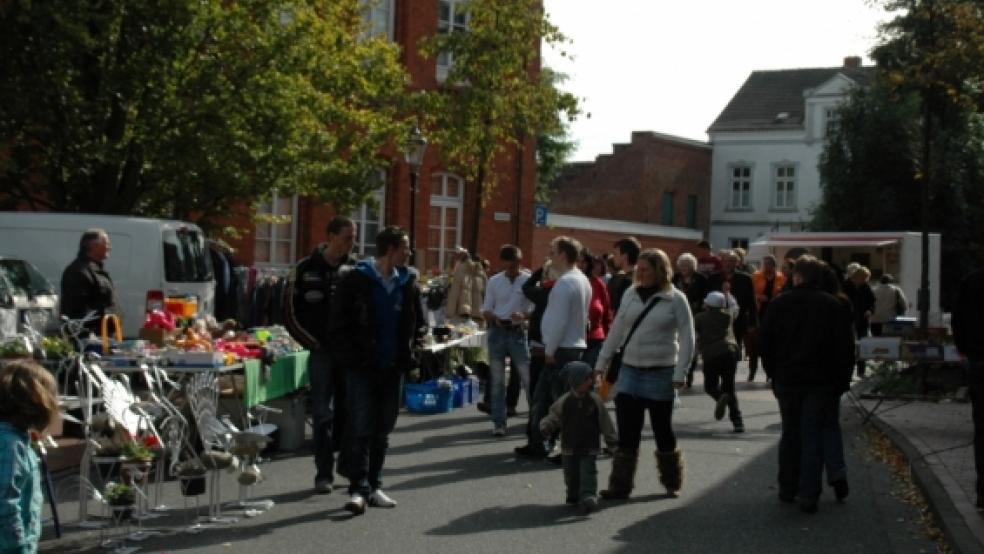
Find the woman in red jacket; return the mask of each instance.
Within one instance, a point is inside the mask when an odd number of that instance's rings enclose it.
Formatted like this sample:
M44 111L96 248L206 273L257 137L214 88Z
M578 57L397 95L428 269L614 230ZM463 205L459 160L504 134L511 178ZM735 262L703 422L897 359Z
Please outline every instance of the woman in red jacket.
M595 255L585 247L578 261L578 268L587 276L592 288L592 295L589 310L589 326L586 338L587 348L582 360L593 367L612 323L613 315L610 304L610 300L604 278L606 266L602 257Z

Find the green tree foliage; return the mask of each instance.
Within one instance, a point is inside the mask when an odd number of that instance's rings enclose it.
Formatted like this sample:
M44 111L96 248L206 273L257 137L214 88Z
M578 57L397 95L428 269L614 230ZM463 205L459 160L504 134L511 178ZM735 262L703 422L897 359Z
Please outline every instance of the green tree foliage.
M215 216L226 215L233 206L247 206L275 190L318 197L344 207L359 202L372 185L365 177L389 162L381 157L381 150L406 132L397 115L407 76L398 62L398 48L387 40L366 38L359 0L255 0L228 2L218 0L37 2L13 0L0 5L0 149L0 197L38 209L196 218L206 224Z
M424 56L435 57L443 52L452 61L446 79L439 89L421 92L418 98L427 134L439 148L446 166L462 176L474 189L473 228L468 241L472 252L477 248L481 207L495 189L498 179L494 163L510 146L521 148L526 138L552 126L561 113L570 119L578 114L578 101L573 95L556 89L550 73L539 72L539 44L554 45L563 43L567 40L549 20L539 0L471 0L456 5L467 12L467 31L441 32L424 40L420 46Z
M570 138L568 134L568 126L569 120L559 105L558 110L553 118L546 121L541 125L536 134L536 152L537 170L536 201L545 202L549 201L551 187L561 172L575 148L576 144ZM568 76L545 67L541 71L544 79L548 79L556 86L564 82Z
M812 226L821 230L911 230L920 228L924 211L930 231L943 233L941 300L944 308L951 307L957 282L967 271L984 263L984 119L980 113L984 103L980 88L984 81L984 21L981 10L984 2L953 0L893 0L884 3L887 9L901 13L883 27L881 41L872 54L878 63L878 78L869 88L857 90L840 110L839 128L831 135L820 160L822 195Z

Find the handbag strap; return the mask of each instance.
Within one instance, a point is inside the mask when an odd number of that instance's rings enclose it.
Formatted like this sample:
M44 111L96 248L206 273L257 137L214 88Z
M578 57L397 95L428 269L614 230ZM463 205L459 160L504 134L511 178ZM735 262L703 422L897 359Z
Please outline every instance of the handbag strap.
M649 312L649 311L662 299L654 294L654 298L649 302L634 322L627 336L620 349L623 352L633 335L643 320Z

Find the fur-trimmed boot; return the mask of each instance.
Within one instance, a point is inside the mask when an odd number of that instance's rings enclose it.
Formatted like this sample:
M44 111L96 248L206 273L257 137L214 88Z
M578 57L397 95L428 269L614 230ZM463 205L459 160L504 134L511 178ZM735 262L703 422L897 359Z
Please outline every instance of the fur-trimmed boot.
M638 460L638 450L625 450L619 449L614 453L611 473L609 477L608 488L599 492L600 496L605 499L624 499L628 498L634 486L634 480L637 468Z
M678 448L671 452L662 452L656 451L655 455L660 481L666 489L669 496L673 497L677 497L682 486L684 478L684 461L681 450Z

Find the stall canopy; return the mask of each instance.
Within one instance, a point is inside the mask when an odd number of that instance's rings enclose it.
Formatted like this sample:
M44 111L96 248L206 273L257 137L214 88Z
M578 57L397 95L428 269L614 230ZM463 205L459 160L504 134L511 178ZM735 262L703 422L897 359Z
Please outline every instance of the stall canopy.
M831 247L884 247L899 243L904 236L900 234L844 235L840 233L833 234L817 233L805 233L799 236L793 235L781 235L775 234L753 242L753 246L766 247L808 247L812 246Z

